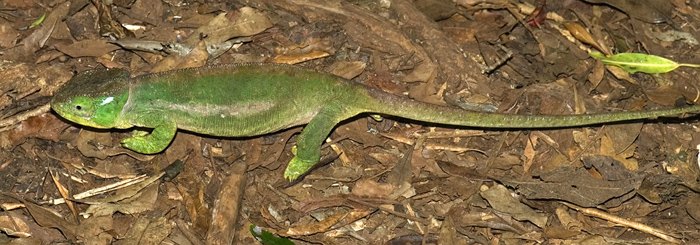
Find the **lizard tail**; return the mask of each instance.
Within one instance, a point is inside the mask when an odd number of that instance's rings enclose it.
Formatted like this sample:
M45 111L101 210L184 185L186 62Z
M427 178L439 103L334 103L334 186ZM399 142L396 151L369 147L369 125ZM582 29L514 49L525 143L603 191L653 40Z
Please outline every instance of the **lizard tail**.
M700 105L678 108L642 111L573 115L522 115L484 112L471 111L410 100L394 95L385 93L375 89L367 88L368 95L374 99L372 105L367 108L367 112L389 115L419 121L439 124L486 128L511 128L515 129L526 128L559 128L579 126L644 119L654 119L658 117L680 116L686 113L700 113Z

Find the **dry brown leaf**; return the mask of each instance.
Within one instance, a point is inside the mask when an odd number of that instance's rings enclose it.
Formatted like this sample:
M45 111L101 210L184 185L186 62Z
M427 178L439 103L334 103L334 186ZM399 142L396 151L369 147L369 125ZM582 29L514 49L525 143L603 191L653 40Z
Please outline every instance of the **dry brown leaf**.
M361 179L356 181L351 193L358 196L367 197L371 197L384 198L388 197L391 192L395 189L395 186L391 184L379 183L373 180L367 179Z
M114 44L110 43L103 39L91 39L79 41L68 45L57 44L56 48L63 53L74 58L81 57L98 57L113 51L119 49L120 47Z
M60 134L63 130L69 126L69 125L49 113L46 113L35 117L31 117L28 119L23 121L9 133L10 140L15 144L16 142L24 137L34 137L51 140L57 142Z
M85 214L95 216L107 216L117 212L124 214L135 214L153 210L158 194L158 184L152 184L136 193L130 192L129 195L133 194L134 195L127 198L124 196L119 196L126 198L116 202L106 202L92 205L82 212Z
M308 235L317 233L324 232L340 220L346 217L350 213L338 213L334 215L328 216L323 220L319 222L299 226L291 227L285 232L285 235L291 236Z
M606 69L611 72L612 75L621 80L624 80L629 82L633 84L638 84L636 81L629 76L629 72L625 71L623 68L616 66L606 66Z
M324 51L314 50L299 55L291 54L278 55L271 59L270 62L277 63L290 64L290 65L299 63L311 60L330 56L330 54Z
M64 2L64 3L57 5L47 16L40 27L33 29L33 32L27 37L22 40L19 45L17 45L3 53L3 59L7 60L22 61L28 61L32 59L36 51L43 47L53 32L57 24L63 20L68 12L71 2Z
M23 219L9 215L11 214L6 212L4 215L0 216L0 230L10 236L19 237L28 237L32 236L32 233L26 222Z
M529 170L533 163L536 153L535 149L534 149L537 143L538 138L536 134L531 134L528 141L527 141L525 149L523 153L523 157L525 158L525 162L523 166L524 170L525 173L529 172Z
M671 3L673 1L644 0L583 0L586 2L600 4L608 4L622 11L631 17L650 23L654 23L654 24L668 21L671 17L674 7Z
M533 179L513 180L503 179L502 182L509 186L516 187L518 192L523 196L529 199L547 199L564 200L579 205L589 207L594 207L615 198L624 196L632 191L640 185L641 179L637 178L611 181L594 178L586 169L579 167L574 167L565 165L551 171L539 175L539 180Z
M102 149L101 145L97 144L101 141L96 140L97 137L105 137L105 134L101 134L101 136L98 136L98 133L90 130L81 130L78 136L77 141L77 148L84 156L89 157L94 157L103 160L107 158L108 156ZM106 137L111 137L108 133Z
M178 69L190 68L199 67L205 65L209 57L206 46L204 41L200 41L186 56L175 55L171 55L162 60L158 65L151 70L150 73L155 73L168 71Z
M601 137L601 141L600 154L603 155L612 157L616 160L620 162L628 169L633 171L638 169L638 164L637 160L632 157L636 149L636 145L632 144L623 151L618 154L615 149L614 142L609 136L605 135Z
M224 13L220 14L211 20L205 25L200 27L184 42L185 44L194 45L200 41L201 37L205 37L206 45L220 44L232 38L237 37L254 35L272 27L272 23L266 13L249 7L245 7L238 9L239 13ZM236 18L233 20L228 18Z
M594 37L582 26L577 23L573 22L567 22L563 23L564 27L578 40L582 42L590 45L604 53L609 55L610 53L598 43Z
M82 221L78 228L80 239L80 241L86 244L110 244L114 241L115 237L112 236L114 227L113 224L114 220L113 220L112 216L92 216Z
M651 90L645 91L645 94L649 100L653 102L661 105L670 106L674 106L678 100L684 98L683 94L677 87L670 85L665 85L658 88Z
M489 202L489 203L495 210L510 214L516 219L522 221L526 220L531 222L539 227L544 228L547 223L548 217L539 213L528 206L522 203L512 196L511 191L502 185L496 185L480 192L480 195Z
M591 72L588 77L588 80L594 85L589 89L589 93L596 89L603 79L605 74L605 67L600 59L595 59L595 63L593 68Z
M641 132L643 125L642 121L637 123L614 124L605 126L605 132L611 141L616 154L620 154L629 148L634 142L637 138Z
M154 218L147 216L142 216L135 222L134 222L121 241L125 244L145 245L150 244L161 244L166 237L170 234L173 227L172 223L167 218L162 216Z
M351 79L359 75L363 72L367 65L365 62L359 61L351 61L341 60L336 62L330 66L329 73L342 77L346 79Z

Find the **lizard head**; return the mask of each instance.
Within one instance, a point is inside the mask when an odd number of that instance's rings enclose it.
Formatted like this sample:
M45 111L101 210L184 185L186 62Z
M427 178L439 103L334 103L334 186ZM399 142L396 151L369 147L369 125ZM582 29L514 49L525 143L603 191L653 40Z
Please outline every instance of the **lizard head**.
M119 69L104 69L100 70L92 70L79 73L70 80L54 94L51 103L51 107L55 111L62 117L70 121L83 125L96 128L127 128L131 126L119 120L122 110L128 99L129 75L127 71Z

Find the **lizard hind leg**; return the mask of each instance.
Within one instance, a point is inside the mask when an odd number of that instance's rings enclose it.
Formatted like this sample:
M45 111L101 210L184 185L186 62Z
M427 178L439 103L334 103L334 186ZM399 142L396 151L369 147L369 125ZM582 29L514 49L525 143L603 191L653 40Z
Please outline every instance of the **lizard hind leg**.
M294 155L295 155L289 163L284 174L285 179L294 180L312 168L316 164L318 163L321 157L321 146L334 127L343 120L347 118L342 116L343 114L326 107L320 112L309 122L300 135L294 148Z

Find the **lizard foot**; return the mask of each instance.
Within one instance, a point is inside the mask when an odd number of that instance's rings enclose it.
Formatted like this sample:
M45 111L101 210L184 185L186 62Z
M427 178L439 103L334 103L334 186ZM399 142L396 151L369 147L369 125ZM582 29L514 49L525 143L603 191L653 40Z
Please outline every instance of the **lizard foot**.
M152 142L145 136L135 136L137 137L126 138L121 141L123 147L143 154L155 154L163 150L163 147L159 147Z
M316 163L315 161L306 161L301 159L297 156L296 157L295 155L289 163L285 171L284 176L287 179L291 181L295 180L297 178L302 174L306 172L313 167Z

